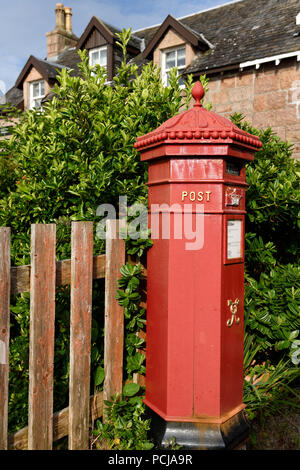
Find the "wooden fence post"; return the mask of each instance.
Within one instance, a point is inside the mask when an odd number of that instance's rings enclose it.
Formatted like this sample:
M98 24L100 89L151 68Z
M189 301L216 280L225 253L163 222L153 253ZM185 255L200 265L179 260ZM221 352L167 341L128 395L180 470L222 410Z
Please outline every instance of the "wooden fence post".
M88 449L89 445L89 429L90 375L91 333L92 309L93 252L93 222L72 222L72 231L71 276L71 305L70 328L70 365L69 400L69 449L76 450L81 450Z
M123 376L123 355L124 333L124 318L123 309L117 302L116 297L118 286L118 280L121 276L120 271L121 266L125 263L125 241L118 238L118 231L119 223L115 220L108 220L106 224L106 266L105 289L105 326L104 330L105 334L104 343L104 359L105 377L103 394L105 400L110 400L111 396L122 392Z
M31 266L30 289L30 328L29 381L29 408L28 431L28 449L33 450L51 450L53 435L53 373L54 351L55 305L56 251L56 224L39 224L31 226Z
M93 222L76 222L72 224L72 260L56 261L56 226L42 224L32 225L31 240L31 265L10 268L10 228L0 228L0 403L0 449L7 449L8 360L10 292L17 293L30 290L29 418L27 427L10 437L10 448L26 448L33 450L52 450L53 434L56 439L69 433L69 449L88 449L91 398L96 404L96 418L102 414L103 400L122 392L123 378L123 358L124 326L123 311L116 299L120 269L125 261L125 240L111 236L118 231L118 221L110 220L107 224L106 255L93 257ZM69 407L53 416L53 377L55 310L55 286L71 282L70 355L70 374ZM94 397L90 397L90 363L91 341L92 299L92 280L105 277L105 356L104 360L105 374L104 391Z
M8 445L7 440L8 414L8 384L9 362L9 340L10 318L10 228L0 227L0 450L6 450Z

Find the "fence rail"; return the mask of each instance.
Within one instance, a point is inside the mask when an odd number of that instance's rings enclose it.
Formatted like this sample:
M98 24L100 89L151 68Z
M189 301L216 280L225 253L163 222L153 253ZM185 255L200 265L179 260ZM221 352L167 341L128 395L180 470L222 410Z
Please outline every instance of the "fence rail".
M123 239L113 239L109 236L116 231L118 222L110 219L107 223L106 255L93 256L93 222L73 222L71 238L71 260L56 261L56 224L42 224L32 225L31 236L31 265L10 267L10 228L0 227L0 420L0 449L52 449L53 441L69 435L69 449L89 449L89 423L103 414L103 400L122 390L123 376L123 341L124 335L123 312L116 299L117 280L120 276L120 269L125 260L125 244ZM10 295L30 291L30 317L28 426L8 437L9 340ZM69 407L53 414L53 374L54 352L55 296L55 287L70 284L71 296L70 329L70 358ZM103 391L90 396L90 369L92 302L92 280L105 278L105 317L104 360L105 378Z

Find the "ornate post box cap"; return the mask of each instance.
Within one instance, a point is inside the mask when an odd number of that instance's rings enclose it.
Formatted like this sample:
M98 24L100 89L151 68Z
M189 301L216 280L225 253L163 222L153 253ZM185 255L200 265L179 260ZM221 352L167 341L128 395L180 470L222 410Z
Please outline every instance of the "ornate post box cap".
M201 101L204 96L204 88L198 80L193 87L192 91L192 95L195 100L194 107L186 112L176 115L165 122L155 130L143 136L138 137L134 146L138 151L142 151L161 146L197 144L205 144L206 146L212 144L234 144L244 148L252 153L262 148L262 144L257 136L250 134L240 129L229 120L219 115L207 110L202 106Z

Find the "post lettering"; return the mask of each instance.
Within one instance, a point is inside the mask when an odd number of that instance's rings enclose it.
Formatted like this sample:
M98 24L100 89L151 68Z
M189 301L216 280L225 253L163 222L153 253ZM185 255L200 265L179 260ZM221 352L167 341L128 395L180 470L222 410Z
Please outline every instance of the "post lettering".
M187 191L182 191L182 200L183 202L185 198L188 194Z
M202 192L204 191L198 191L197 193L194 191L189 191L191 192L186 191L182 191L181 194L181 201L183 201L187 198L192 202L196 201L201 202L204 200L206 200L206 202L210 202L210 198L212 193L212 191L208 191Z

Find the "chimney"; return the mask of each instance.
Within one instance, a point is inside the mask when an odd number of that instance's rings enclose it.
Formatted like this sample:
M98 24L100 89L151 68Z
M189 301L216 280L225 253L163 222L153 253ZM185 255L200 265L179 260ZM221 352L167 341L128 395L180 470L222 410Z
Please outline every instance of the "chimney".
M55 61L58 55L66 49L76 46L78 39L76 35L72 31L72 11L70 7L64 7L62 3L57 3L55 8L56 22L55 28L53 31L46 33L47 41L47 60Z
M64 8L65 16L65 27L67 32L72 33L72 9L70 7L66 7Z

